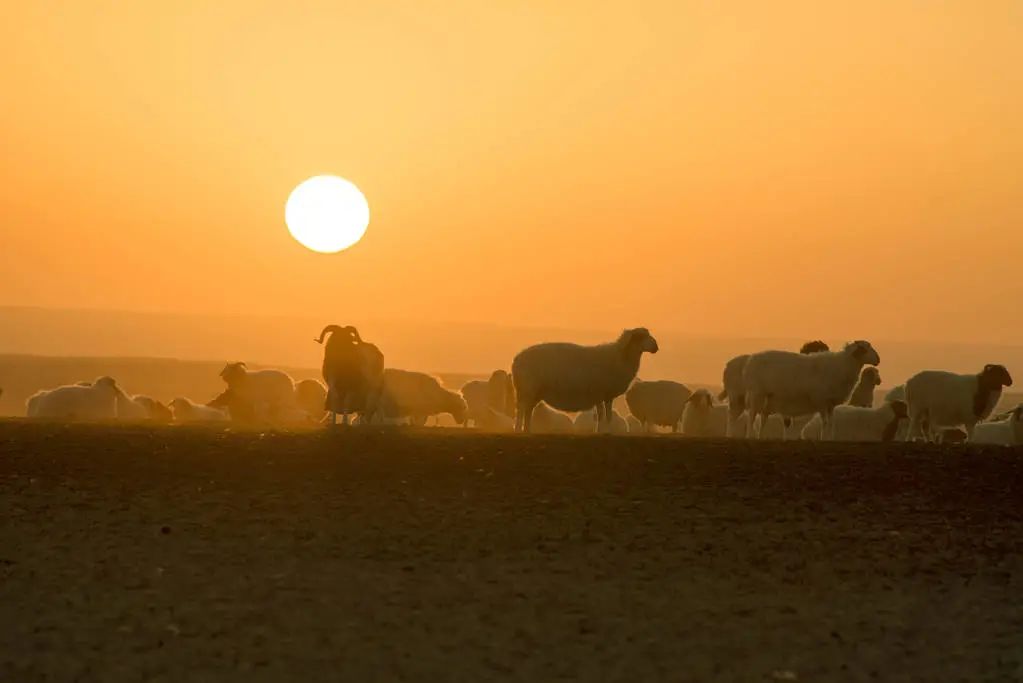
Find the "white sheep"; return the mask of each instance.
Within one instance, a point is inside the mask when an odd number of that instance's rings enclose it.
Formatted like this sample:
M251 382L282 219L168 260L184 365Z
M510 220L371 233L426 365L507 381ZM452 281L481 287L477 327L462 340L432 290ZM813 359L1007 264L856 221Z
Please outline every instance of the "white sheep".
M212 407L197 404L186 398L182 397L176 397L169 404L175 421L180 423L191 422L215 422L226 421L230 418L225 411Z
M598 413L598 425L603 430L609 419L612 401L626 390L638 372L641 357L644 352L657 353L658 344L646 328L624 330L616 341L594 346L584 346L571 343L543 343L526 348L515 356L512 366L514 388L517 394L516 430L529 432L534 408L541 400L559 410L577 412L596 406Z
M578 433L587 433L591 434L598 431L596 409L587 411L583 411L578 414L573 422L574 431ZM625 418L612 407L610 426L608 431L612 434L627 434L629 430L628 424Z
M572 418L563 412L553 409L544 402L540 402L533 409L530 422L532 432L539 434L563 434L572 433L574 429Z
M388 368L383 371L380 388L374 403L367 411L372 415L378 415L383 418L409 418L413 425L424 425L428 417L446 413L451 415L458 424L465 424L467 407L461 395L443 387L437 378L425 373Z
M226 364L220 375L228 386L251 404L257 416L270 419L283 410L289 410L295 406L295 389L294 382L288 374L280 370L270 369L255 371L249 371L243 361Z
M905 392L910 421L907 438L911 440L922 434L926 440L934 440L939 429L964 426L968 439L972 440L975 426L990 416L1001 397L1003 387L1012 386L1012 379L1005 367L1000 365L988 364L978 374L957 374L949 372L928 370L918 373L907 381Z
M863 367L858 380L847 402L848 405L869 408L874 406L874 395L876 387L880 385L881 379L879 371L876 367L868 365Z
M864 365L879 365L880 357L869 342L860 340L847 344L841 351L804 354L782 351L765 351L751 355L744 368L743 381L746 388L750 432L758 439L763 427L772 412L791 417L820 413L825 437L831 437L831 417L835 407L847 401ZM759 427L757 417L762 418Z
M150 420L164 422L169 422L172 418L171 410L161 402L148 396L142 395L129 396L122 394L116 398L118 418L124 420Z
M833 415L833 439L839 441L892 441L896 438L900 424L907 418L907 407L903 401L885 402L876 407L868 407L849 405L836 406ZM817 440L821 437L822 423L819 415L814 415L801 431L802 438L808 440Z
M732 437L746 436L749 420L743 417L747 409L746 402L746 390L743 378L743 374L750 354L744 354L733 358L726 363L723 373L723 389L717 397L719 401L728 400L728 409L729 419L725 435ZM804 343L799 350L800 354L806 355L830 351L829 347L825 342L817 340ZM788 424L777 423L786 428L791 424L791 418L784 420ZM762 438L773 438L764 433ZM768 426L772 425L775 421L768 421ZM786 430L782 429L781 434Z
M1000 420L976 424L971 442L978 444L986 444L1010 446L1023 445L1023 403L1011 411L1008 416Z
M726 437L729 420L729 406L725 404L715 405L713 397L707 389L698 389L688 398L682 418L682 434L686 436L699 437Z
M123 394L113 377L100 377L94 383L78 384L58 387L54 389L38 392L26 401L27 416L33 418L57 418L83 420L104 419L112 419L117 417L117 398Z
M325 408L327 397L327 389L322 383L314 379L305 379L295 383L295 400L297 407L304 411L313 422L320 422L325 416Z
M686 386L678 382L668 380L646 381L637 379L626 391L625 398L631 414L637 417L644 427L649 428L653 426L670 427L673 432L677 432L686 404L692 393Z

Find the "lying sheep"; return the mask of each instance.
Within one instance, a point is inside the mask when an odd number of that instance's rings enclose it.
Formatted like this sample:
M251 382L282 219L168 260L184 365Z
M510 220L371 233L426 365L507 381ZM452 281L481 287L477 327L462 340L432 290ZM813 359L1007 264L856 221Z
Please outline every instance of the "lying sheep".
M746 436L749 419L743 420L743 416L747 409L746 402L746 389L743 378L743 374L750 354L745 354L733 358L727 362L723 374L723 389L717 397L719 401L728 400L729 421L725 435L732 437ZM805 342L799 350L800 354L806 355L830 351L829 345L819 340ZM792 424L792 417L783 418L786 429ZM771 438L764 434L764 438Z
M572 433L574 429L572 418L563 412L553 409L544 402L540 402L533 409L530 422L533 433L542 434L565 434Z
M976 425L971 443L1011 446L1023 445L1023 403L1009 412L1008 416L1001 420L981 423Z
M677 432L686 404L692 393L685 385L670 380L646 381L637 379L627 390L625 396L630 413L636 417L645 429L654 426L670 427L673 432Z
M180 423L193 422L212 422L227 421L229 418L225 411L215 408L197 404L184 397L176 397L169 404L175 421Z
M729 420L729 406L725 404L715 405L713 397L707 389L698 389L688 398L682 418L682 435L696 437L726 437Z
M573 422L574 431L578 433L591 434L597 432L597 420L596 409L587 411L583 411L578 414ZM608 431L612 434L627 434L629 431L628 424L625 418L612 407L610 426Z
M295 383L295 400L297 407L305 412L312 421L319 422L325 417L325 407L327 399L327 389L322 383L314 379L305 379Z
M862 368L859 378L847 402L848 405L867 408L873 407L875 389L881 382L879 371L876 367L868 365Z
M274 411L273 416L266 416L258 412L255 405L245 396L229 386L225 391L206 404L206 408L212 408L225 412L233 422L252 425L256 424L278 426L290 425L313 424L317 421L304 409L297 405L281 407Z
M443 387L438 379L425 373L389 368L383 371L380 389L377 395L375 404L368 409L370 415L378 415L384 419L409 418L413 425L424 425L428 417L448 413L459 425L466 422L467 406L461 395Z
M273 418L277 412L295 407L295 389L293 380L286 372L270 369L249 372L244 362L234 362L226 365L220 374L227 386L250 403L258 417Z
M831 417L835 408L847 401L864 365L879 365L880 357L868 341L859 340L846 345L842 351L805 354L782 351L765 351L751 355L744 368L743 381L746 388L750 431L757 439L770 414L777 413L790 417L820 413L825 437L831 438ZM762 418L759 427L757 417Z
M142 395L137 395L130 397L122 394L117 397L117 414L119 419L126 420L147 420L159 422L170 422L173 417L171 410L161 402L148 396Z
M513 384L517 395L516 430L529 432L535 405L542 401L555 408L565 411L577 412L597 406L599 426L602 430L609 420L612 401L626 390L637 374L642 353L657 353L657 342L644 327L624 331L615 342L592 346L585 346L569 343L545 343L528 347L516 355L512 367Z
M911 440L920 435L927 440L934 440L937 432L940 428L964 427L970 441L973 437L975 426L990 416L1001 397L1003 388L1012 385L1012 379L1004 366L989 364L978 374L958 374L941 371L924 371L916 374L907 381L905 390L910 420L907 439Z
M849 405L842 405L835 408L833 415L834 441L891 441L895 440L899 426L908 416L906 404L902 401L886 402L875 408ZM815 414L802 430L803 439L816 440L821 437L822 425L820 416Z
M26 413L29 418L57 418L79 420L113 419L117 417L117 399L124 395L113 378L104 376L91 383L63 386L50 390L37 392L26 401Z
M461 388L460 392L468 407L467 417L477 426L483 426L479 423L493 421L492 413L498 413L513 418L515 411L515 396L510 375L501 369L493 372L488 380L475 380L465 383Z

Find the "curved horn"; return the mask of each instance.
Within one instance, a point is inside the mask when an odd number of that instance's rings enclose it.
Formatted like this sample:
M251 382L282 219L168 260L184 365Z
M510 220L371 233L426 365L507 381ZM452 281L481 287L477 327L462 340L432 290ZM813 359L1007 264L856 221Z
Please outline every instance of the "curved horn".
M315 343L323 344L324 340L327 335L344 331L346 330L340 326L336 325L329 325L323 329L318 339L314 339Z
M354 326L347 326L343 329L351 334L355 342L362 343L362 340L360 334Z

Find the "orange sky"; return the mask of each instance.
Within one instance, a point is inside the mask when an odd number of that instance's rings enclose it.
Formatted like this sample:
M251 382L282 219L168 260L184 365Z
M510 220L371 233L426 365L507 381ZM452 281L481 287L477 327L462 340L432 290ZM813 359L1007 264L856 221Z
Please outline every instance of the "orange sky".
M357 323L362 316L598 328L630 326L752 336L903 338L1021 343L1023 219L1023 5L1015 0L975 2L549 2L282 2L250 0L70 3L33 0L0 8L0 127L4 140L0 163L0 304L185 312L293 314ZM293 242L283 223L283 205L291 188L307 176L327 172L351 178L368 196L373 218L364 242L337 256L316 255Z

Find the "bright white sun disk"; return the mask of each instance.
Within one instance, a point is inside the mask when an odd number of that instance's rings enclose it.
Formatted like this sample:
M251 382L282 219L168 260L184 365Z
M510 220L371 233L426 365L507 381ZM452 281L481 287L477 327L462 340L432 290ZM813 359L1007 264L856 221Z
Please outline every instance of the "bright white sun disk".
M338 176L322 175L312 177L302 182L291 193L285 206L285 221L292 236L300 243L312 250L323 253L335 253L354 245L363 237L369 222L369 208L366 198L354 184Z

